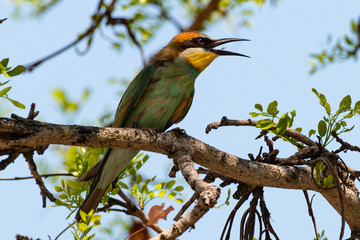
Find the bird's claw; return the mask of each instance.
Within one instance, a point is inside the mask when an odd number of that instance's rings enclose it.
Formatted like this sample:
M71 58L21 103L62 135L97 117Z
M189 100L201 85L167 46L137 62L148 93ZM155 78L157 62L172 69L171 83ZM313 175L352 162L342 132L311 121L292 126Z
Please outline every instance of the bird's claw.
M185 130L178 127L175 128L168 131L171 132L172 132L178 135L182 135L187 133L186 132Z

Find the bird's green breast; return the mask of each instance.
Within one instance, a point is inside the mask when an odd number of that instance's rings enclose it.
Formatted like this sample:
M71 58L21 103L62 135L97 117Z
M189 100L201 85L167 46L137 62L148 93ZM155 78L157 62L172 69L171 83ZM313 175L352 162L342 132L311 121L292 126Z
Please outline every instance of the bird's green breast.
M173 124L181 120L186 114L191 104L194 91L194 82L200 71L194 68L190 65L182 58L173 61L165 62L160 66L156 66L153 74L147 86L124 124L124 127L153 128L161 131Z

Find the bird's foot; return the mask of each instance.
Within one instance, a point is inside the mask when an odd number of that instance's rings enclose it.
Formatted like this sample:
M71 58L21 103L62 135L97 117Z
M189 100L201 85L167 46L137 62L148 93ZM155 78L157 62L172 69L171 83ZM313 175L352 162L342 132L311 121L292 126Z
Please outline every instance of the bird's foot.
M144 130L145 130L151 135L155 135L159 132L154 128L144 128Z
M177 135L182 135L186 134L186 131L185 130L178 127L175 128L170 130L167 132L172 132L176 134Z

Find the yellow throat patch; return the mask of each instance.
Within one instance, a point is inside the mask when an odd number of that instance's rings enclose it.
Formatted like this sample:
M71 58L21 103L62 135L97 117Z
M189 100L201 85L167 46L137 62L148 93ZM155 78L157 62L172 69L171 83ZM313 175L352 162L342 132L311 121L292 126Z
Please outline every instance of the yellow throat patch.
M202 71L219 55L214 53L210 51L205 50L201 48L188 48L179 55L185 58L187 62L200 71Z

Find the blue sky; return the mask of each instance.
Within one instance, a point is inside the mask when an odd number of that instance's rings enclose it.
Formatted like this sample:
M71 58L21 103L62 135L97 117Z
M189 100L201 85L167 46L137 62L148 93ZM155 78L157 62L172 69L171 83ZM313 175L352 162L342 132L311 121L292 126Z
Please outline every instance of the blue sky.
M275 7L267 3L263 9L256 10L252 19L253 27L249 29L217 23L205 33L215 38L232 37L249 38L251 42L231 43L226 48L251 56L251 59L232 57L222 57L215 60L196 80L196 92L192 107L184 120L176 126L185 129L188 134L220 149L244 158L250 153L256 154L263 142L255 139L260 130L243 127L224 127L205 135L204 129L209 122L219 121L223 115L233 119L248 119L255 103L266 105L274 100L278 101L281 114L296 109L295 127L301 126L306 131L317 126L324 113L311 89L315 88L326 96L335 109L343 96L351 94L353 101L360 100L359 83L360 68L358 62L351 61L333 65L313 75L309 75L310 53L317 53L325 47L327 37L330 33L336 39L350 32L350 20L359 17L360 1L301 1L280 1ZM94 119L106 111L115 111L119 98L116 93L122 88L107 83L111 77L131 79L141 67L141 59L136 48L126 45L121 53L113 51L108 43L97 35L94 44L89 53L79 57L72 49L44 64L33 72L16 78L11 83L13 87L9 95L28 106L26 111L13 108L7 103L1 100L1 106L25 117L31 103L35 102L40 113L38 119L55 123L67 123L51 98L51 90L57 87L64 88L72 98L78 98L85 88L93 90L89 100L72 124L94 124ZM9 57L11 66L29 63L57 49L75 38L89 24L89 16L96 5L87 1L64 1L43 17L35 19L28 18L12 19L13 5L8 1L0 1L0 18L9 18L1 26L1 45L0 58ZM0 239L13 239L16 233L36 238L47 239L49 234L53 239L66 225L65 218L68 210L60 207L42 209L40 191L33 180L22 181L0 182L2 214L0 225L6 227L0 233ZM265 198L272 217L272 224L281 239L314 239L313 229L302 192L265 188ZM191 232L183 235L182 239L218 239L231 208L236 203L233 199L231 206L214 209L201 220ZM316 194L313 204L319 230L324 229L329 240L338 238L341 219L320 194ZM178 31L168 24L160 32L159 36L144 48L147 58L167 43ZM165 157L152 153L145 170L148 175L160 174L172 162ZM0 173L0 177L29 176L29 169L22 158ZM280 149L280 157L287 157L297 149L278 141L275 146ZM359 125L343 138L347 141L359 145ZM35 159L60 165L61 157L50 153ZM360 169L357 155L350 153L343 158L352 168ZM169 220L158 223L165 229L172 224ZM224 189L219 203L224 202L227 189ZM237 227L233 233L234 238L238 238ZM181 206L171 203L177 210ZM175 210L168 218L175 217ZM63 239L72 238L69 233ZM359 123L358 117L352 124ZM240 214L235 221L240 222Z

